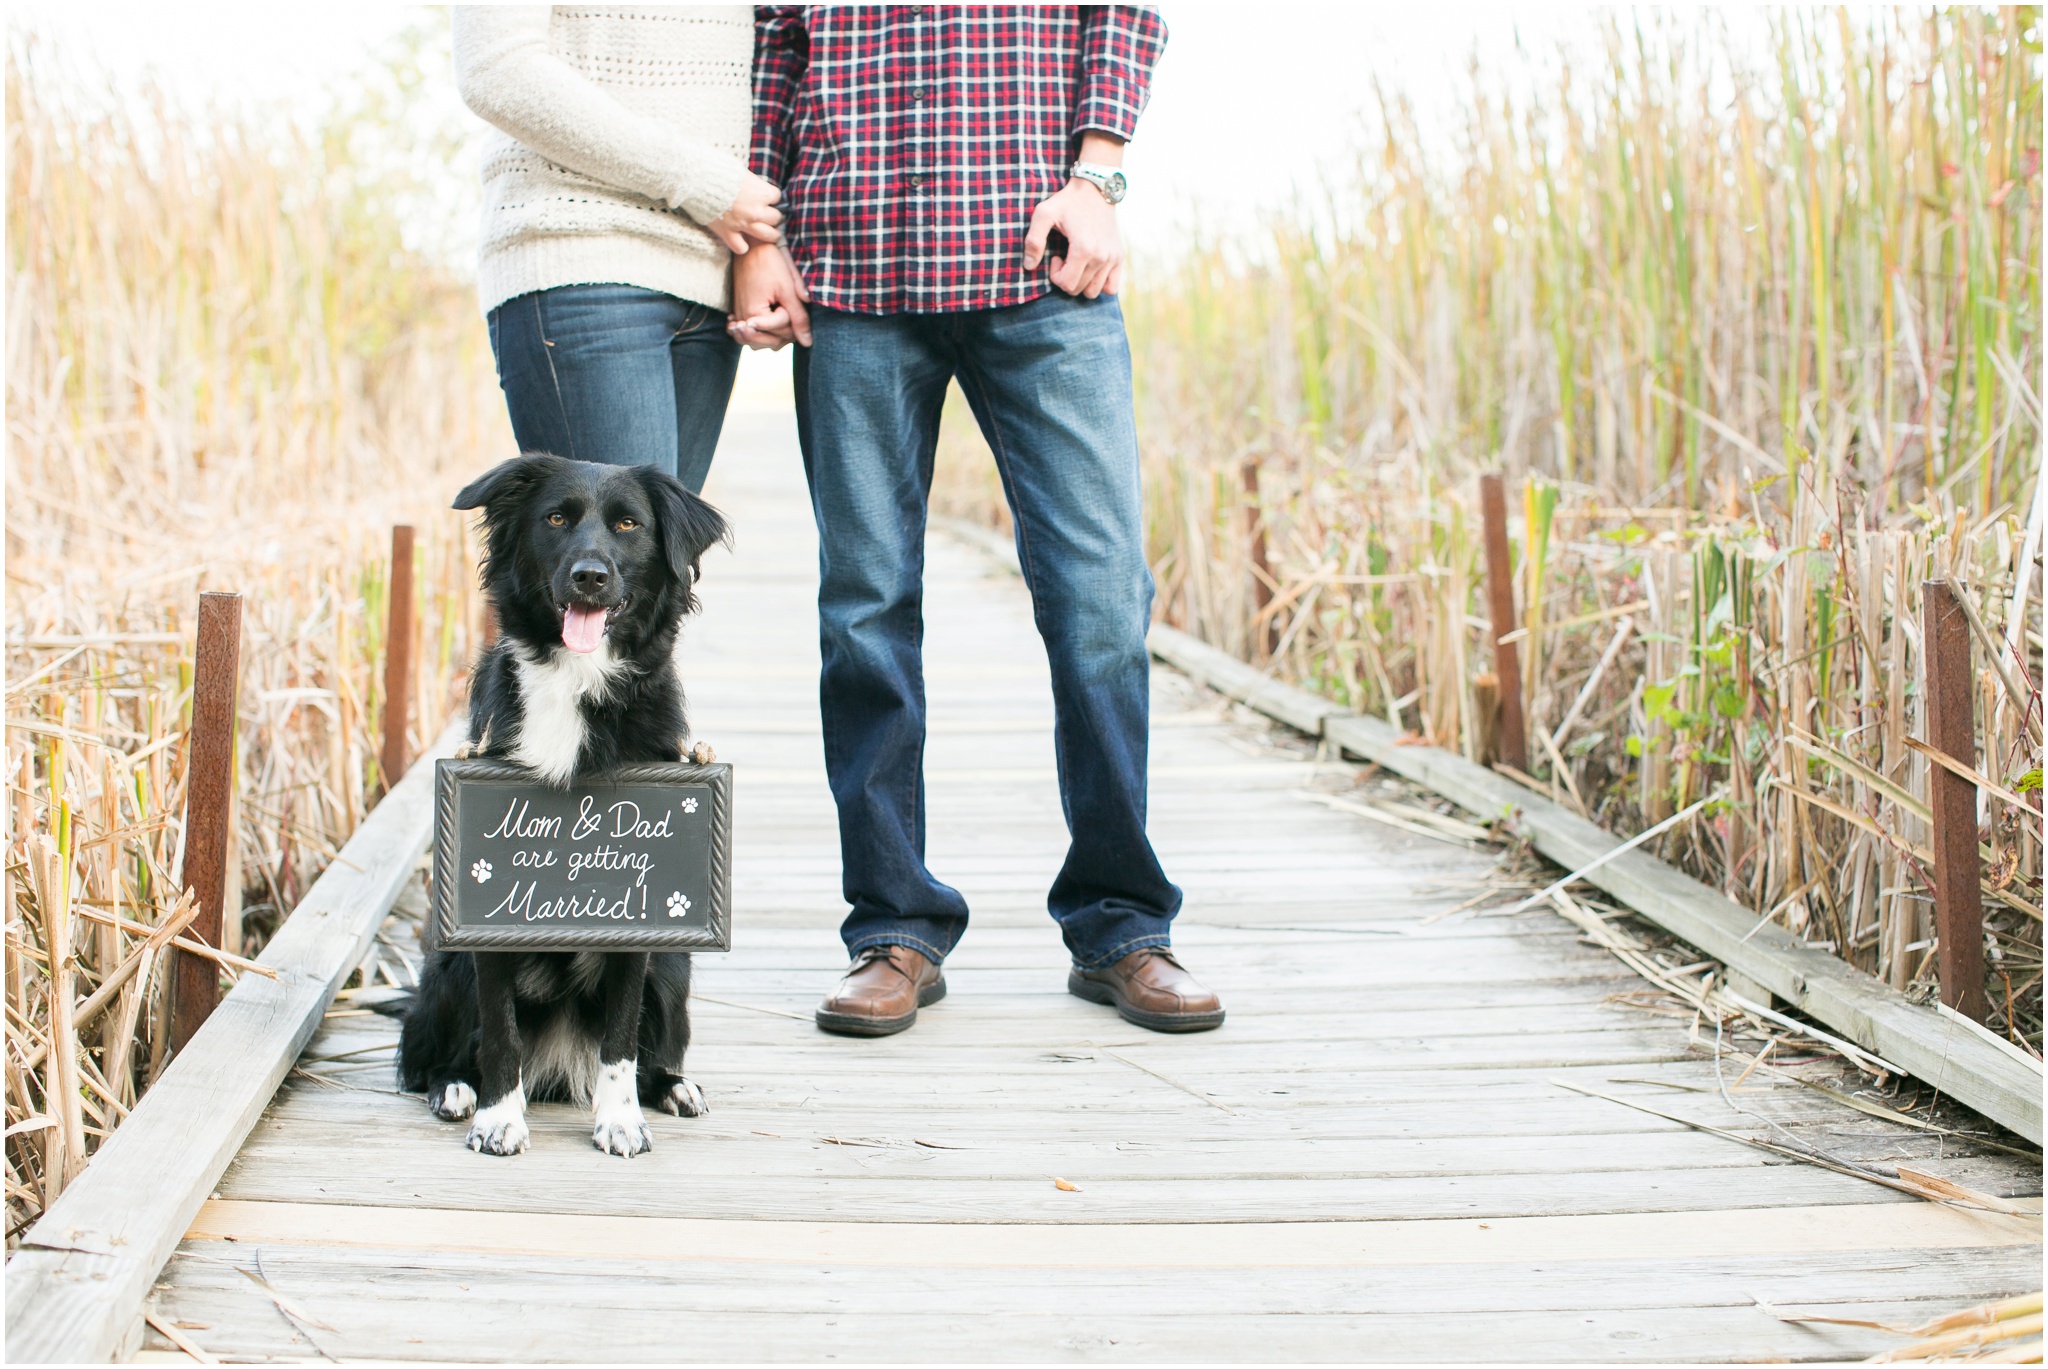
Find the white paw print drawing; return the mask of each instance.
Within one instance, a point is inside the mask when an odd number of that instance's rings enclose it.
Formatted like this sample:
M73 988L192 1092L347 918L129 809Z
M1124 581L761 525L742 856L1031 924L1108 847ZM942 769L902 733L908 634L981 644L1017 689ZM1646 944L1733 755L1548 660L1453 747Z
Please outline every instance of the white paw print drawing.
M697 810L698 804L697 798L693 796L686 796L679 801L680 810L687 814L693 813Z
M681 917L687 914L691 907L691 901L682 893L678 891L670 894L666 902L668 915L672 917Z
M492 876L492 868L488 861L479 859L472 865L470 873L475 881L480 884L486 883Z

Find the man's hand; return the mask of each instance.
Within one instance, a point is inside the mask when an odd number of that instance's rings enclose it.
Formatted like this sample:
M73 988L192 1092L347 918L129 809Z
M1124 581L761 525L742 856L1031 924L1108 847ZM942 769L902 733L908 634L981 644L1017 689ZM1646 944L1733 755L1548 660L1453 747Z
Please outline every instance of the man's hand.
M778 247L734 257L732 314L727 324L729 335L753 349L779 350L793 341L805 346L811 345L812 335L805 303L810 299L800 274L785 249Z
M736 258L747 254L753 243L775 244L781 242L783 213L775 206L781 201L781 192L775 185L750 171L744 171L741 187L733 204L722 214L704 226L724 243Z
M1041 202L1033 212L1025 242L1023 268L1033 272L1047 257L1050 234L1057 228L1066 238L1066 255L1052 257L1051 283L1062 291L1091 299L1121 291L1125 258L1114 210L1094 184L1074 179L1058 192Z

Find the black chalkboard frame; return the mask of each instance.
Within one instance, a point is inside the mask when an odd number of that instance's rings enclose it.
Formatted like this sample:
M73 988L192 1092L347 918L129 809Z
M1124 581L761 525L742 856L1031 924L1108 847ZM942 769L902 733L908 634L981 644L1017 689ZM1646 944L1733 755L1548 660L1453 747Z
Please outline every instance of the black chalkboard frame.
M540 951L729 950L732 769L728 764L642 763L577 778L581 782L609 784L676 784L708 787L712 792L709 852L710 871L706 926L699 928L639 926L588 927L565 933L557 924L487 928L458 925L453 891L457 884L457 834L460 830L460 809L467 781L515 782L543 788L527 769L508 762L487 759L439 760L436 765L436 815L432 891L421 943L426 950Z

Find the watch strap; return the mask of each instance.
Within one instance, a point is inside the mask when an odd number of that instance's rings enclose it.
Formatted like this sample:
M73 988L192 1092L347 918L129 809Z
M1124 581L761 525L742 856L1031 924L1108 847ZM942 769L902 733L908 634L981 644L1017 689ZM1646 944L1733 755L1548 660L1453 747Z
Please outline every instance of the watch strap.
M1128 184L1127 178L1120 168L1086 162L1075 162L1070 169L1070 178L1083 180L1095 186L1112 206L1121 202L1126 192Z

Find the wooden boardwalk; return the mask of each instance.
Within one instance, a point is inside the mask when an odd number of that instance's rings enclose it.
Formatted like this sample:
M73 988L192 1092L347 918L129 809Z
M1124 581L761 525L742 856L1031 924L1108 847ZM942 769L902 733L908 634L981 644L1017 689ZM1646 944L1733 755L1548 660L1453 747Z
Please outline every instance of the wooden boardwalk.
M1493 857L1391 829L1301 796L1351 785L1355 768L1326 763L1163 668L1155 674L1151 827L1169 872L1188 892L1176 942L1230 1009L1223 1030L1187 1038L1153 1036L1064 993L1065 958L1042 898L1064 848L1044 661L1021 586L971 548L933 537L928 580L930 861L969 897L975 925L947 967L952 996L895 1039L855 1042L818 1033L808 1013L843 966L836 833L817 730L814 540L787 422L736 416L711 491L738 528L737 556L712 559L684 660L697 731L736 765L735 951L701 957L690 1070L712 1103L703 1119L653 1118L653 1153L628 1162L595 1153L582 1109L536 1106L531 1152L506 1161L478 1156L392 1079L393 1023L340 1001L158 1282L151 1315L220 1358L672 1360L1737 1360L1863 1356L1898 1342L1877 1330L1781 1320L1798 1313L1905 1323L2040 1285L2040 1223L1926 1203L1561 1088L1563 1079L1723 1125L1758 1126L1728 1109L1680 1022L1603 1001L1643 985L1559 918L1445 915L1482 891ZM1805 1091L1750 1085L1744 1108L1864 1142L1887 1127ZM390 961L411 945L403 906L379 954ZM182 1357L154 1331L146 1356Z

